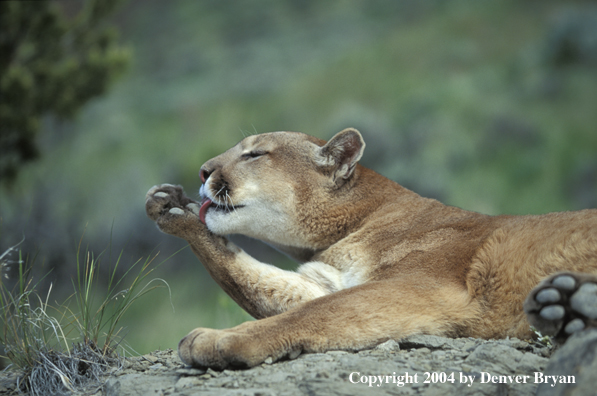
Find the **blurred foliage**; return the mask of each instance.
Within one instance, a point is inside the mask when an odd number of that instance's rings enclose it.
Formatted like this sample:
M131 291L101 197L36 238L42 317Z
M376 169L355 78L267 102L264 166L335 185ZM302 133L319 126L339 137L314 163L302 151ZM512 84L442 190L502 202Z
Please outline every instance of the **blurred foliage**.
M83 4L82 9L73 17L67 17L65 7L74 5L49 1L0 1L0 94L2 98L0 105L0 181L13 182L21 165L38 157L39 153L35 136L40 130L40 118L49 113L65 118L70 118L89 100L104 93L112 80L122 73L129 60L128 51L118 44L115 29L107 26L105 20L120 0L90 0L73 4L78 7Z
M136 56L130 72L107 95L85 107L74 123L59 124L43 118L44 133L39 141L46 155L23 172L11 192L0 188L0 245L9 246L25 236L24 251L37 250L56 278L69 278L76 243L86 225L91 250L101 250L111 237L115 248L133 257L145 256L157 247L166 256L186 245L184 241L161 234L144 214L144 195L152 185L165 182L182 184L192 198L200 186L198 171L202 163L232 146L248 134L280 130L301 131L326 139L347 126L359 127L367 144L362 163L415 191L453 205L490 214L533 214L597 206L597 75L595 42L597 10L593 2L577 0L442 1L438 0L373 1L347 0L340 2L258 0L241 6L238 1L130 0L112 19ZM130 308L128 326L139 337L126 336L139 353L160 347L173 347L192 327L227 327L247 319L236 305L227 299L187 248L164 266L162 276L171 286L175 313L164 295L147 296L148 304ZM258 259L292 269L292 263L255 241L237 238L236 242Z

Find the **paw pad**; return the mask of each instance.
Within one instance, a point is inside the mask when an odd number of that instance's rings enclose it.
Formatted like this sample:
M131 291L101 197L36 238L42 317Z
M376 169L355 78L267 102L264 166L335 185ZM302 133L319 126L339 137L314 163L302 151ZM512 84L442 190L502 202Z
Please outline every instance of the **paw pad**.
M524 309L531 324L544 334L554 335L557 341L562 341L570 335L589 327L597 327L597 276L588 274L564 273L553 275L542 282L530 293L525 302Z
M190 205L189 203L186 207L190 210L196 215L199 216L200 211L200 207L198 204L192 203Z
M176 207L175 208L171 208L169 211L170 214L177 215L184 215L184 210Z
M566 325L564 331L568 334L572 334L585 328L585 324L584 323L581 319L577 318L571 321Z
M581 313L591 319L597 319L597 284L593 283L586 283L579 287L577 292L573 294L570 300L571 307L575 310Z
M563 318L565 314L565 308L560 305L551 305L541 309L540 314L544 319L551 320L557 320Z
M539 293L538 292L535 298L538 302L545 304L546 303L554 303L560 301L561 297L561 296L557 289L553 288L542 289Z
M572 276L566 275L560 275L562 276L557 276L552 282L553 286L555 286L563 290L572 290L574 289L576 285L576 281L575 280Z

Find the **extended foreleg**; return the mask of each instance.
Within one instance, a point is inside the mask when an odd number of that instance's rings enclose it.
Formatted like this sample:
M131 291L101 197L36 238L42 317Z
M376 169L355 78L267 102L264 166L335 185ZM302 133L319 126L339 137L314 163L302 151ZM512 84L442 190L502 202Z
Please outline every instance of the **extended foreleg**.
M313 278L300 273L285 271L271 265L260 262L250 256L224 237L211 233L198 217L199 206L196 202L185 196L181 187L165 184L151 188L146 197L146 210L149 217L154 220L163 232L185 239L190 245L193 251L217 283L244 309L255 318L262 318L281 313L302 303L330 293L337 282L333 278L328 282L319 282ZM329 272L335 271L330 267Z
M466 291L456 286L414 286L408 281L390 280L368 283L341 291L308 302L281 314L257 321L244 323L231 329L219 330L199 328L194 330L179 343L179 354L183 361L194 366L220 368L231 366L253 366L270 359L274 361L286 356L293 358L304 352L323 352L336 349L347 350L359 350L372 347L389 339L399 339L414 334L427 334L457 336L467 335L465 328L480 315L478 304L470 299Z

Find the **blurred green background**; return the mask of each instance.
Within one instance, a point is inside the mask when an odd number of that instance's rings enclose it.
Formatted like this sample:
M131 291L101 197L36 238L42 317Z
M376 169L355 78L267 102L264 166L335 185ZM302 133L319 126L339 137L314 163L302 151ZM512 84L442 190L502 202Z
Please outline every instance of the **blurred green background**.
M53 269L46 281L54 281L54 293L69 295L79 239L97 253L109 246L130 262L160 250L159 260L186 246L184 242L160 233L144 213L144 196L150 186L166 182L183 185L190 196L196 196L200 185L198 171L203 162L236 144L244 135L279 130L300 131L326 139L347 126L358 127L368 145L361 163L421 194L449 204L489 214L532 214L597 206L597 8L594 2L566 0L488 1L391 0L195 1L131 0L123 3L108 19L120 34L119 42L130 50L131 62L127 72L103 95L90 101L72 122L49 116L43 117L38 142L41 158L22 167L14 184L0 186L0 247L2 251L25 238L22 249L34 256L40 273ZM155 291L141 299L126 316L127 343L141 354L159 348L175 348L179 339L196 326L227 328L250 318L219 289L188 248L184 249L154 271L172 287ZM235 238L246 250L260 259L287 268L295 268L287 259L256 241Z

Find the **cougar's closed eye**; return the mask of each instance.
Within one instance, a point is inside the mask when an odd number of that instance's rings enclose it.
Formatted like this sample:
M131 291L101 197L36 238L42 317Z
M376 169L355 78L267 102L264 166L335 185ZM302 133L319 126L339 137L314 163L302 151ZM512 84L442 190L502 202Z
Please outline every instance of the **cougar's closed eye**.
M268 152L263 150L255 150L250 152L242 154L240 158L247 159L255 158L268 154Z

